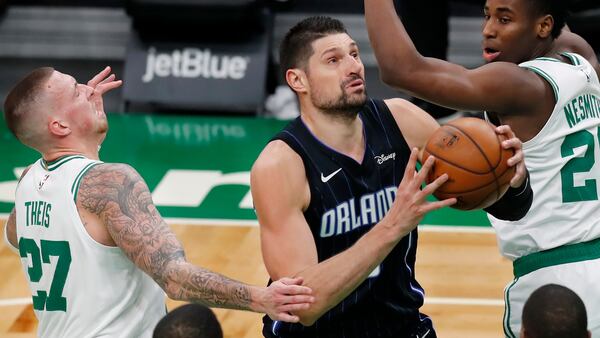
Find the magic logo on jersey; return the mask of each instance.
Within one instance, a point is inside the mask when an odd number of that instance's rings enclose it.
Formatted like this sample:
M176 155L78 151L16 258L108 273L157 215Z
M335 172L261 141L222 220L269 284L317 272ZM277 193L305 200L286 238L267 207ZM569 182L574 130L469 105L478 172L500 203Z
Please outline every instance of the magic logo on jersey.
M320 237L324 238L349 232L359 227L374 224L380 221L391 207L396 195L397 187L391 186L375 192L363 195L359 198L353 198L339 204L334 208L328 210L322 215L321 222Z

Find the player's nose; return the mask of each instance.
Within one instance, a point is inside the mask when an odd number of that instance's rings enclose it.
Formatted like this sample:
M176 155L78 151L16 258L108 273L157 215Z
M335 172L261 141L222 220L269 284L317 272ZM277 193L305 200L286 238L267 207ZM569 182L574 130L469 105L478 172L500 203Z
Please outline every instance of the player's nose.
M496 30L492 20L486 20L488 21L484 22L482 29L482 34L484 38L492 38L496 36Z

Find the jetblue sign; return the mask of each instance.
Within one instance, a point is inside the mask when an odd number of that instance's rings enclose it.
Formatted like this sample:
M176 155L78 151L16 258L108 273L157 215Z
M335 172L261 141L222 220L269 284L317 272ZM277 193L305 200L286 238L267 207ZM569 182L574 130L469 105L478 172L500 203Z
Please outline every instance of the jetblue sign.
M159 78L171 77L180 78L228 79L239 80L246 78L246 72L251 61L251 57L244 57L240 55L214 55L210 49L185 48L181 49L176 49L169 53L157 53L155 47L150 47L147 52L146 69L141 81L147 83Z
M262 107L266 92L266 79L269 50L269 45L266 33L252 37L245 41L225 42L211 42L204 44L198 41L181 42L143 41L134 32L129 43L125 64L123 94L125 101L132 103L144 103L155 104L166 107L217 111L254 112Z

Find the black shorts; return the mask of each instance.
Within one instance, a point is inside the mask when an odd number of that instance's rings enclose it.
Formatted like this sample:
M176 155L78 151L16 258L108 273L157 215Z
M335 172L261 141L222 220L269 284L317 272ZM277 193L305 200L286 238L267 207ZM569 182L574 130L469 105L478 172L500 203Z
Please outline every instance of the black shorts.
M424 315L420 314L421 319L418 324L414 325L412 329L407 330L406 326L401 332L396 328L385 327L378 330L372 330L368 332L354 332L350 335L344 334L345 337L351 336L352 337L388 338L437 338L437 335L430 318ZM310 331L315 327L310 327L304 332L299 332L291 333L284 330L279 331L276 336L267 326L263 326L263 336L267 338L311 338L315 336L315 332ZM342 338L341 333L330 333L335 331L339 332L344 330L332 330L328 333L322 331L317 335L321 338Z

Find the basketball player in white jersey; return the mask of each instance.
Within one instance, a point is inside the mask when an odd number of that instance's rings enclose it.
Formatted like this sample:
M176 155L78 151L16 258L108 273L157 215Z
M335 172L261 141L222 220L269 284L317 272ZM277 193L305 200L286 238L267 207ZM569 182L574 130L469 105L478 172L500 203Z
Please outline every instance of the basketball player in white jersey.
M498 117L503 124L508 124L524 142L523 149L534 195L531 209L524 218L513 222L502 221L490 216L491 223L496 230L501 253L514 262L515 279L506 287L504 329L506 337L518 337L523 305L529 294L542 285L550 283L565 285L581 296L589 312L589 327L594 336L600 336L600 207L598 183L600 179L600 86L598 78L598 61L591 47L580 37L563 29L568 10L568 1L542 0L487 0L484 10L483 41L483 56L488 64L472 70L442 60L422 57L417 51L396 14L392 0L365 0L367 26L384 81L390 85L437 104L458 109L487 111L491 117Z
M7 242L18 251L32 292L34 309L39 322L38 336L46 337L150 337L155 325L165 313L164 293L173 299L202 303L210 306L264 312L275 319L294 322L299 319L288 312L307 308L314 299L309 288L301 286L302 278L282 279L268 288L246 285L189 263L180 244L153 204L149 190L141 176L130 165L99 162L98 151L108 129L102 95L120 85L108 66L85 85L77 83L73 77L47 67L34 70L14 87L6 98L4 112L7 125L22 143L40 152L43 158L30 165L20 179L16 193L15 207L9 217L5 232Z

